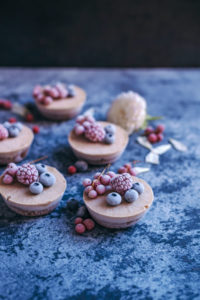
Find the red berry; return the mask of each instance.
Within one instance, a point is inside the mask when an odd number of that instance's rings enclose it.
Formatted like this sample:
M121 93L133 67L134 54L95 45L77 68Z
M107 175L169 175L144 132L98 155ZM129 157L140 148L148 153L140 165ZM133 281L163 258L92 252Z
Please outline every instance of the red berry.
M151 133L148 137L148 141L151 143L156 143L157 141L157 135L155 133Z
M159 142L163 140L163 135L160 133L158 133L157 136L157 141Z
M8 100L4 100L3 106L6 110L10 110L12 107L12 103Z
M135 176L136 176L136 174L133 168L130 168L129 173L130 175Z
M74 222L76 226L78 224L79 224L83 222L83 219L79 217L77 217Z
M71 175L76 173L77 171L76 167L72 165L68 167L68 173L71 174Z
M85 232L86 228L84 224L80 223L75 226L75 231L79 234L83 234Z
M145 135L147 136L155 131L153 129L152 127L147 127L144 132Z
M17 122L16 118L12 117L11 118L10 117L8 121L11 123L16 123Z
M131 163L127 163L123 166L128 169L131 168Z
M38 126L36 125L32 127L33 132L36 134L38 134L40 130Z
M89 218L87 220L86 218L83 222L83 223L85 226L87 230L92 230L95 226L95 224L93 220Z
M164 125L161 124L157 126L155 132L156 133L163 133L165 129Z
M33 122L34 121L34 117L33 114L29 113L28 113L25 118L27 122Z
M120 167L118 170L119 175L120 174L127 173L128 171L129 170L125 167Z

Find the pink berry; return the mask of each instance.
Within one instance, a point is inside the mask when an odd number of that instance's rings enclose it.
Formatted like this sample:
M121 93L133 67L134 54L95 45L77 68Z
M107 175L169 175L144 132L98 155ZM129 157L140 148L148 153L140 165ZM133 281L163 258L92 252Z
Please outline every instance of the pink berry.
M130 168L129 170L129 174L133 176L136 176L136 174L134 170L134 168Z
M74 222L75 224L79 224L83 222L83 219L79 217L77 217Z
M156 143L157 141L157 135L155 133L151 133L148 137L148 141L151 143Z
M96 192L100 195L104 194L106 190L105 186L101 184L96 187Z
M107 192L108 192L112 190L112 186L111 185L107 185L106 187L105 185L106 191Z
M94 142L99 142L103 141L103 140L105 136L105 131L102 125L96 122L92 123L87 122L90 124L90 125L85 127L84 125L86 122L84 122L83 125L85 128L85 137L91 141Z
M103 185L108 185L109 184L111 179L109 175L105 175L101 176L100 180Z
M12 176L15 176L17 172L18 168L18 166L14 163L9 163L5 171L7 171L5 172Z
M3 178L3 182L4 184L8 184L8 185L12 183L14 179L13 178L11 175L7 174L5 174Z
M75 130L75 134L79 136L80 135L84 133L85 129L82 125L79 125L77 124L74 129Z
M164 125L161 124L157 126L155 132L158 133L163 133L165 129Z
M94 117L90 115L86 116L85 115L85 120L91 123L94 123L95 121Z
M8 138L9 134L7 129L2 125L0 123L0 141L5 139Z
M163 140L163 135L160 133L158 133L157 136L157 141L159 142Z
M91 123L87 121L84 121L83 124L82 124L85 129L90 127L91 125Z
M95 190L91 190L88 194L88 197L92 199L96 198L97 196L97 192Z
M94 179L92 184L94 187L95 188L99 185L101 184L99 180L98 179Z
M83 223L85 226L87 230L92 230L95 226L95 224L93 220L89 218L87 220L86 218L83 222Z
M123 166L124 167L120 167L118 170L119 175L120 174L127 173L128 172L127 168Z
M47 97L44 97L43 102L44 105L48 105L52 103L53 102L53 98L49 96L45 96Z
M112 178L116 176L115 172L111 171L109 171L105 174L111 177L109 178Z
M111 182L112 190L118 193L123 195L127 190L131 189L132 185L133 185L133 181L132 177L129 173L125 173L123 174L117 175L116 177L111 180Z
M83 186L86 187L91 185L92 183L91 179L87 178L86 177L83 181Z
M85 120L85 116L81 115L80 115L76 118L76 122L80 124L82 124Z
M71 175L75 174L77 171L76 167L72 165L68 167L68 173Z
M80 223L75 226L75 231L79 234L83 234L86 230L86 228L84 224Z
M93 191L93 186L90 185L88 186L84 189L84 191L87 195L92 189Z
M98 179L100 177L101 173L102 172L97 172L96 174L95 172L94 179Z
M152 127L147 127L144 132L145 135L147 136L155 131L154 130Z

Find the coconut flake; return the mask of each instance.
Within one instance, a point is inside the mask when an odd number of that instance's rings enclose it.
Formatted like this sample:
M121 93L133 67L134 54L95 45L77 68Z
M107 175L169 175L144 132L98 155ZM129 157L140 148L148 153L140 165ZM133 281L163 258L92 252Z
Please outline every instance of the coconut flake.
M138 138L137 136L137 142L144 147L150 150L152 149L152 145L151 144L147 139L147 138L143 136L139 136Z
M179 151L184 152L188 150L186 146L182 143L174 139L170 138L169 141L175 149Z
M162 145L152 149L153 152L159 155L163 154L169 150L171 149L171 145L167 144L163 145Z
M152 151L151 151L146 155L145 160L147 163L155 164L159 164L159 155L157 154Z
M141 174L139 173L144 173L150 171L150 168L136 167L133 168L133 169L136 175Z
M15 102L14 104L13 102L12 111L12 112L17 114L23 117L25 117L29 111L25 106L18 104L20 103Z

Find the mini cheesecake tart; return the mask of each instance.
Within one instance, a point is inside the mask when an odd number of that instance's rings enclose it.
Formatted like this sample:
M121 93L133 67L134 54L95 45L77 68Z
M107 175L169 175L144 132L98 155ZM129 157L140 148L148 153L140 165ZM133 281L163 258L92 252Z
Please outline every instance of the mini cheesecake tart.
M0 164L3 165L7 164L11 162L19 162L23 160L26 156L34 138L34 135L31 129L24 125L23 126L17 137L9 137L2 140L0 140Z
M131 226L138 222L149 209L153 201L154 197L153 192L150 186L145 181L141 179L136 177L132 177L134 183L139 182L144 186L144 190L134 202L129 203L125 200L123 195L121 204L114 206L109 205L106 200L107 195L112 192L110 191L102 195L99 195L94 199L89 198L86 192L84 192L83 197L84 202L90 214L95 221L99 224L105 227L110 228L126 228Z
M15 180L10 184L5 184L3 181L3 174L0 178L0 193L3 199L9 208L15 212L21 215L28 216L37 216L44 215L49 213L57 207L59 203L62 198L67 186L66 181L62 174L56 169L50 166L46 166L46 171L50 173L54 176L55 180L55 184L48 187L44 187L43 191L39 194L32 194L28 185L24 185L16 180Z
M79 114L85 102L86 98L86 94L84 90L77 86L73 86L74 92L74 96L69 97L65 97L57 99L46 105L36 100L36 105L38 109L42 115L49 119L56 120L65 120L70 119Z
M68 139L70 145L75 155L80 159L86 160L88 163L96 165L101 165L105 164L112 163L118 159L122 154L127 146L128 140L128 135L125 130L120 127L121 126L114 125L116 130L115 131L115 138L113 144L107 144L103 142L92 142L81 135L76 135L74 128L70 133ZM104 128L112 123L106 122L96 122Z

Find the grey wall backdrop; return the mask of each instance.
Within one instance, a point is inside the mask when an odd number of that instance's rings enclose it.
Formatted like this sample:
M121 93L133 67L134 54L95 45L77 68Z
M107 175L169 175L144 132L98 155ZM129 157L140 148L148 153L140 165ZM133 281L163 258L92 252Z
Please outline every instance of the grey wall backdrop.
M17 1L4 1L0 8L0 35L1 39L0 54L0 66L59 66L106 67L200 67L200 0L170 0L166 1L148 0L77 0L72 1L62 0L55 1L39 0L30 1L21 0Z

